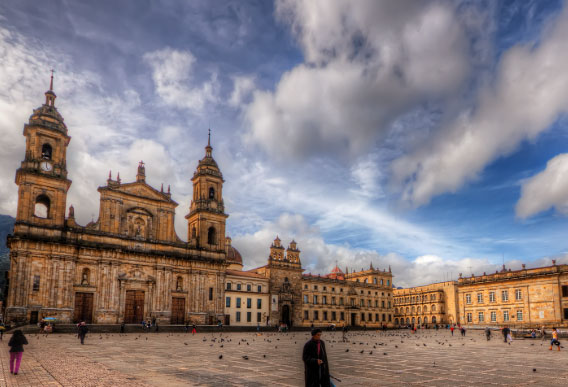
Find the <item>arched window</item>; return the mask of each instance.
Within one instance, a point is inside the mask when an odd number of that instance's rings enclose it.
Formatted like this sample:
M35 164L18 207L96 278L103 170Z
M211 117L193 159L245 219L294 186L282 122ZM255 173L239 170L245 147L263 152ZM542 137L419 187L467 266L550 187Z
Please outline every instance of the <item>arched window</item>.
M395 308L395 314L398 314L398 308Z
M382 278L380 281L380 285L383 285L384 283Z
M215 197L215 189L212 187L210 187L209 190L209 199L214 199Z
M377 284L377 278L375 278L377 277L373 278L373 284Z
M52 158L52 149L51 145L46 143L47 144L43 144L42 149L41 155L42 159L51 160Z
M412 324L415 324L416 320L415 321L415 317L412 317L412 321L411 319Z
M192 234L192 239L195 239L197 235L196 234L196 229L194 225L192 228L191 236Z
M421 307L418 307L417 309L417 313L420 314L421 314Z
M395 322L394 320L395 325L399 325L398 320L398 318L395 318Z
M176 291L182 291L183 289L183 278L180 276L177 277L176 286Z
M90 281L90 271L88 268L84 268L82 272L81 281L81 285L88 285Z
M427 313L428 311L428 307L426 306L424 306L424 313Z
M417 322L419 324L421 324L421 317L418 317Z
M413 306L411 310L411 313L414 314L415 314L415 307Z
M368 283L368 279L364 279L364 283L367 284Z
M437 321L435 316L433 316L432 319L432 323L435 324L436 322Z
M432 305L431 310L433 312L437 311L436 310L436 305Z
M410 322L409 318L406 318L406 324L409 324Z
M426 317L424 317L424 323L427 324L428 322L428 318Z
M210 227L208 230L208 244L213 245L217 244L216 243L216 231L214 227Z
M36 199L34 210L34 216L41 218L49 218L50 202L49 198L45 195L39 195Z
M410 313L409 312L409 307L406 307L406 314Z

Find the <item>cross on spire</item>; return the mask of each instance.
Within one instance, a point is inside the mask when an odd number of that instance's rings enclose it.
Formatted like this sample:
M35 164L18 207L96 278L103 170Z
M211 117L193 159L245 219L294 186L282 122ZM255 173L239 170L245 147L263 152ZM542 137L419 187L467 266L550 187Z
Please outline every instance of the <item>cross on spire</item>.
M51 74L50 85L50 89L48 90L53 91L53 85L54 71L55 70L51 69Z

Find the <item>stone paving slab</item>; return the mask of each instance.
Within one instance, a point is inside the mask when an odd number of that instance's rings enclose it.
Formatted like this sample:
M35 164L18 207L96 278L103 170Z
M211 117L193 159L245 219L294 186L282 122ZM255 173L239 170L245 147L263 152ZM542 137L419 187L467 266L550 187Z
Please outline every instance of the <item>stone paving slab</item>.
M73 334L27 335L30 344L26 346L19 375L15 376L9 373L8 334L0 344L0 386L243 386L303 386L302 348L309 335L305 332L283 334L275 333L200 333L194 336L182 333L102 334L89 334L83 346ZM340 332L324 332L332 374L343 381L336 386L477 386L481 385L542 386L568 385L568 350L548 351L548 341L534 340L515 340L510 346L497 337L487 342L480 332L468 332L467 337L453 336L444 331L419 331L416 335L406 331L377 332L373 331L348 333L349 342L342 342Z

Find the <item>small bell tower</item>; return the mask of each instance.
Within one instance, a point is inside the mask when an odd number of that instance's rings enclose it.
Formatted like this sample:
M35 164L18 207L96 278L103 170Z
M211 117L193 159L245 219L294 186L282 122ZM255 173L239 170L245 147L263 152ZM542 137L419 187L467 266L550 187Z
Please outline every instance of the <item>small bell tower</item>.
M65 219L66 205L66 197L71 181L67 178L66 153L70 140L64 120L55 106L56 95L53 90L53 70L52 70L49 90L45 92L45 103L33 111L28 123L24 125L23 134L26 138L26 147L24 159L16 173L15 181L18 186L18 201L16 222L32 225L63 227Z
M224 182L222 174L217 164L212 155L211 136L211 131L209 130L207 146L205 148L205 157L199 161L197 168L192 178L193 186L193 197L190 208L190 213L185 217L188 221L188 240L191 245L201 249L220 252L225 250L225 226L227 215L224 211L224 203L222 193L223 184Z

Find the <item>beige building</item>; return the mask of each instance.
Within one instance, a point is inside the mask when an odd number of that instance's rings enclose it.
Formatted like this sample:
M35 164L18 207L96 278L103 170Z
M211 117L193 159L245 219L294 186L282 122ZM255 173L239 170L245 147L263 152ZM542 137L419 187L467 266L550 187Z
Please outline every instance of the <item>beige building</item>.
M500 326L507 325L514 327L568 326L568 265L556 265L554 260L552 266L528 269L524 265L521 270L512 271L504 266L500 272L465 278L460 275L458 282L458 299L460 320L464 325L473 326Z
M226 262L230 263L229 267L226 271L225 284L225 325L240 326L263 326L269 324L269 308L270 304L269 279L261 275L252 272L242 271L243 264L241 255L235 248L230 247ZM227 237L227 245L231 246L231 240Z
M405 289L394 289L394 311L395 317L394 322L395 326L412 325L453 324L458 322L457 305L457 283L452 281L438 283Z
M384 325L392 326L393 322L392 275L390 271L374 269L372 266L367 270L345 274L336 266L328 275L305 275L301 266L300 252L295 241L292 241L286 250L281 244L281 240L277 237L271 246L268 264L250 271L270 279L271 304L270 309L270 325L281 323L296 326L328 326L332 324L339 326L343 325L377 327Z
M17 215L13 233L7 240L11 259L6 315L8 321L34 323L44 317L56 317L59 322L75 322L81 320L94 323L139 323L142 319L155 318L162 323L180 324L186 321L197 323L213 323L224 318L224 294L227 248L225 244L225 214L222 193L223 177L212 155L212 149L209 142L193 176L193 199L186 218L188 222L188 242L183 242L175 233L174 220L177 203L172 200L169 188L157 190L146 183L144 163L140 162L135 182L123 183L118 175L114 180L110 174L105 186L98 187L100 195L99 218L83 227L75 222L73 205L66 216L67 192L71 185L67 169L67 148L71 138L61 115L56 108L52 82L43 105L34 110L23 132L26 143L24 159L16 173L18 192Z

